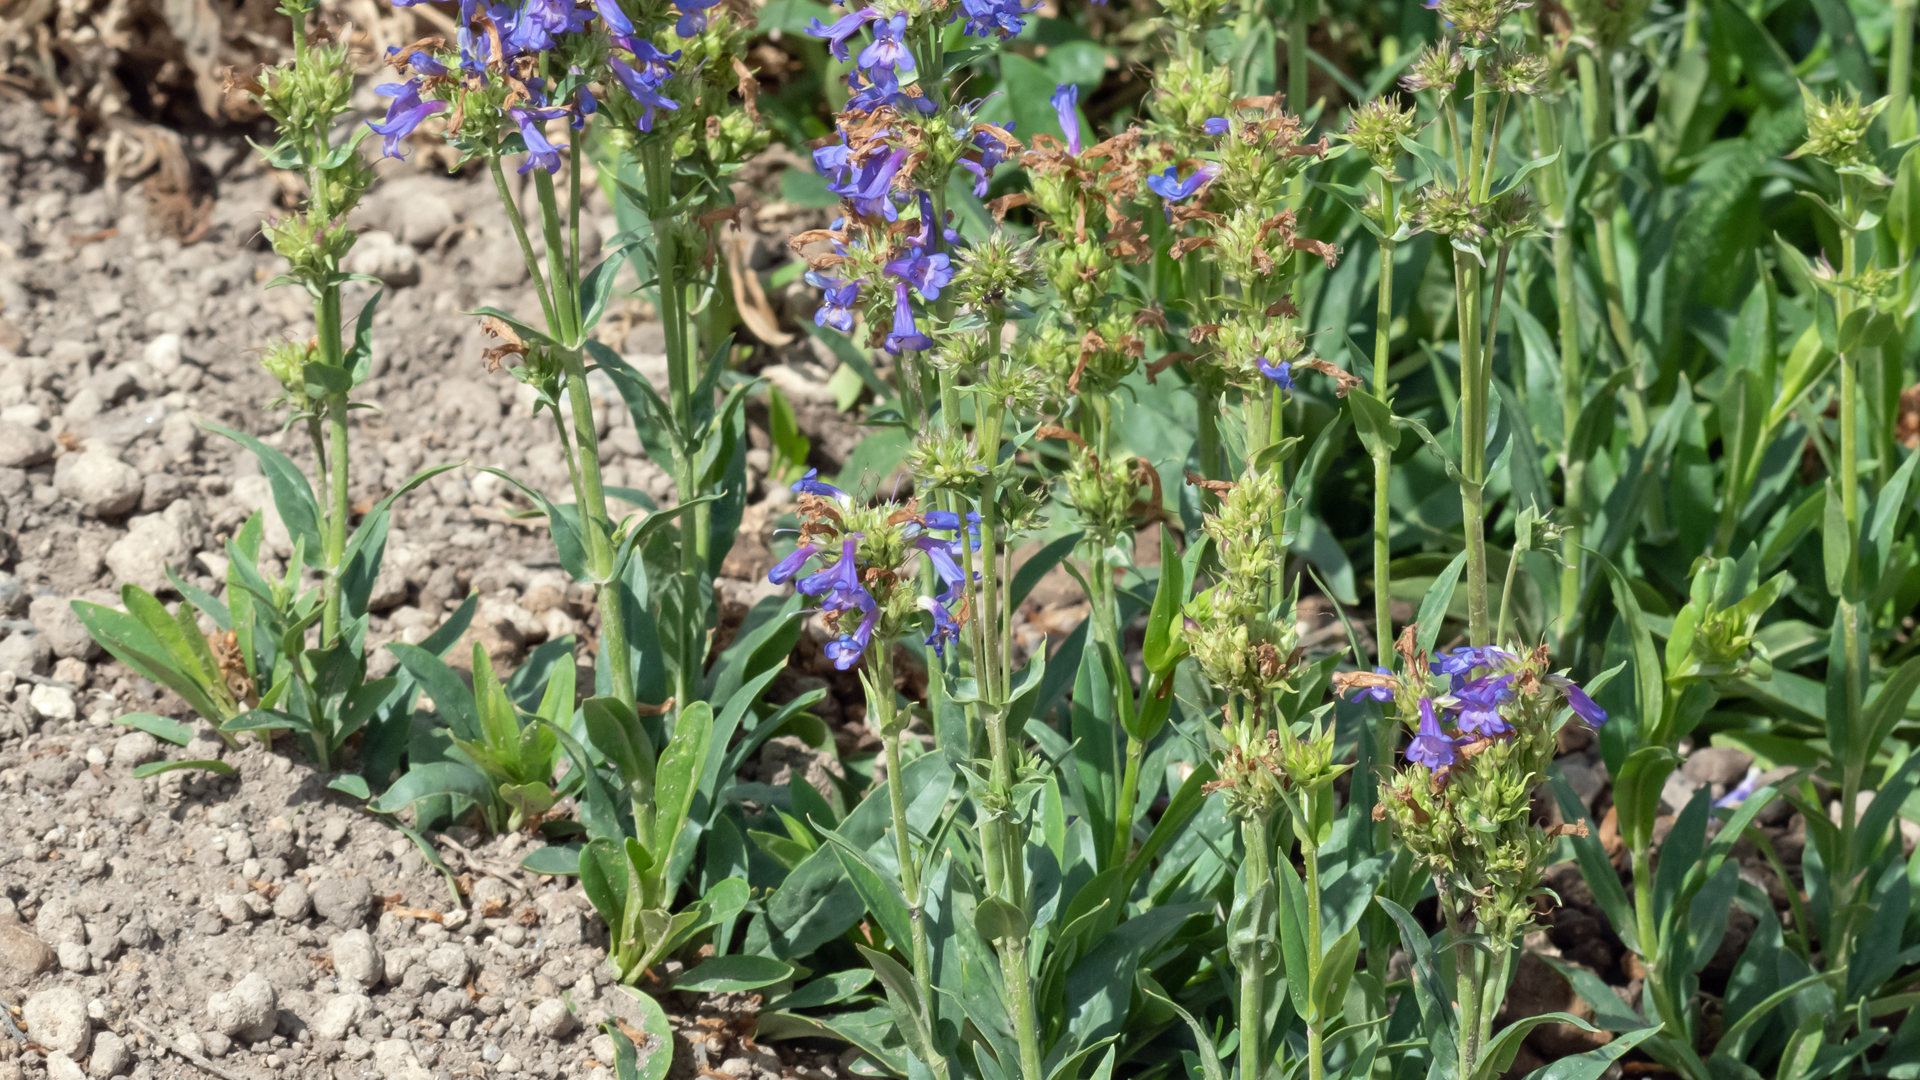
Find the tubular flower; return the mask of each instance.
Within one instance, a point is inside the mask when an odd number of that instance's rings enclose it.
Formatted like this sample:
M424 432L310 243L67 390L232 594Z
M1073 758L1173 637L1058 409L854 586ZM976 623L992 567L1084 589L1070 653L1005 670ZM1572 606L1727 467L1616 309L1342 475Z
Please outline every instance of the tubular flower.
M809 470L790 487L792 491L799 494L809 494L833 499L844 505L851 504L851 495L834 486L818 480L818 468Z
M1161 174L1147 176L1146 181L1147 187L1162 198L1169 207L1192 196L1218 175L1220 167L1210 164L1198 168L1184 181L1177 179L1176 166L1168 166Z
M705 31L708 21L707 10L716 4L719 0L676 0L676 4L683 13L676 24L675 34L682 39L690 39Z
M1454 696L1458 702L1457 724L1462 732L1476 735L1491 736L1510 734L1514 729L1498 711L1498 706L1510 696L1511 675L1495 678L1478 680L1456 691Z
M853 635L843 635L823 648L824 655L833 662L836 670L845 671L852 669L860 660L871 641L876 621L879 613L877 607L869 606Z
M1079 95L1078 84L1059 84L1049 100L1056 111L1057 119L1065 136L1069 152L1077 157L1082 151L1079 120L1076 107Z
M802 543L792 553L775 565L768 574L768 581L774 584L783 584L794 577L821 549L816 544Z
M973 136L972 143L980 151L979 161L964 157L957 163L975 175L974 191L975 197L984 197L988 190L989 181L994 170L1007 159L1006 147L998 138L987 132L978 132ZM1013 121L1008 121L1004 127L1010 134L1015 125Z
M1290 374L1291 362L1283 361L1277 365L1269 363L1265 357L1257 357L1258 365L1261 374L1274 383L1282 390L1295 390L1295 384Z
M650 132L653 125L655 109L673 111L679 108L678 103L658 92L661 79L650 77L657 61L644 65L645 72L636 70L616 57L609 57L608 62L610 70L626 92L638 103L646 107L637 125L641 132Z
M895 310L892 332L885 337L884 348L891 354L897 355L904 351L920 351L932 348L934 343L931 338L920 332L912 312L908 285L904 280L895 284Z
M864 25L882 17L874 7L865 7L843 16L831 24L824 24L817 18L811 19L805 31L810 36L828 41L831 54L838 60L845 62L849 59L848 41L859 32Z
M1440 729L1431 699L1422 697L1420 701L1421 721L1416 735L1412 740L1406 752L1407 761L1435 770L1451 766L1456 759L1454 742Z
M841 283L831 279L825 279L830 283L824 286L825 292L822 304L815 314L815 326L830 327L843 333L851 333L853 326L853 306L857 301L859 292L858 283Z
M914 248L908 256L888 262L884 268L887 273L911 285L925 300L935 300L939 298L941 288L950 283L953 277L949 256L943 253L928 255L919 248Z
M888 69L897 75L915 71L915 63L910 50L904 40L908 21L905 13L895 13L891 17L878 21L874 28L874 40L859 53L858 64L863 70Z
M1450 651L1441 651L1433 654L1431 664L1432 672L1458 677L1466 675L1476 668L1491 667L1499 663L1512 663L1516 657L1495 645L1464 647Z
M800 580L796 587L801 593L811 596L824 596L822 606L825 611L836 611L856 609L871 612L874 608L874 600L861 584L855 555L859 534L848 534L843 541L841 558L832 566Z
M1230 121L1225 117L1211 117L1204 122L1203 128L1208 135L1219 136L1227 134L1230 129Z
M634 27L620 6L619 0L594 0L594 7L611 35L618 37L631 37L634 32Z
M1714 808L1732 808L1738 806L1751 797L1758 786L1758 781L1763 772L1756 766L1750 766L1746 774L1739 784L1727 792L1724 796L1713 803Z
M528 152L527 160L516 170L523 175L537 167L551 173L557 172L561 166L560 151L567 149L565 145L556 147L550 143L540 129L539 122L562 115L560 110L527 109L515 108L509 110L509 114L519 127Z
M383 137L383 157L405 158L402 143L426 117L444 110L448 104L443 101L423 102L418 95L420 80L416 79L405 83L388 84L377 87L377 92L393 99L384 122L367 121L369 128Z
M937 657L944 659L944 649L948 641L958 641L960 627L958 622L941 602L931 597L920 597L917 602L920 608L929 612L934 618L934 632L924 640L924 644L932 647Z
M1038 1L1031 7L1024 6L1017 0L961 0L961 5L967 17L963 30L965 34L978 37L987 37L997 33L1005 37L1017 36L1024 28L1026 15L1037 9Z
M1608 713L1601 707L1581 688L1568 681L1563 687L1568 703L1575 713L1593 727L1598 728L1604 725L1608 719Z

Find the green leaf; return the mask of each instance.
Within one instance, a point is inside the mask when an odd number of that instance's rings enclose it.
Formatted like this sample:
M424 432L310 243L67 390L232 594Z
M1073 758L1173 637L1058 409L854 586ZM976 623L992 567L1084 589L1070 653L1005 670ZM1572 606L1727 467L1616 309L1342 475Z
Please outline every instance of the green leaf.
M1025 914L1006 900L996 897L990 897L979 903L975 910L974 923L976 931L988 941L1026 938L1031 930Z
M612 1021L601 1024L602 1031L612 1039L615 1045L614 1072L617 1080L664 1080L673 1062L673 1033L663 1009L651 996L630 986L619 986L616 990L633 998L641 1019L639 1029L648 1042L639 1047Z
M254 437L210 421L202 420L202 425L209 430L237 442L254 454L268 478L276 509L293 540L305 542L307 553L317 553L324 550L319 526L320 512L316 498L305 474L284 454Z
M574 876L580 873L580 847L569 845L550 845L532 850L520 862L521 868L537 874L556 876Z
M365 778L357 774L347 773L335 777L326 785L329 790L339 791L363 802L371 798L370 789Z
M871 983L874 975L870 968L857 968L825 974L796 989L791 993L767 1003L767 1008L783 1010L820 1007L848 1000Z
M484 467L481 471L494 474L509 482L541 507L546 516L562 567L577 581L589 582L594 579L587 561L587 549L582 523L577 513L577 508L570 505L563 507L553 503L540 491L522 482L503 470L495 467Z
M150 713L138 712L126 714L116 719L115 723L135 728L176 745L185 746L192 740L193 727L180 721Z
M182 769L199 769L221 775L234 775L236 771L231 765L216 759L153 762L137 766L131 774L136 780Z
M1625 578L1612 562L1602 557L1602 566L1608 576L1619 618L1624 621L1632 646L1637 721L1643 738L1650 743L1665 742L1665 733L1655 730L1663 723L1665 700L1664 669L1653 643L1651 634L1635 594Z
M1895 179L1884 213L1884 218L1902 254L1902 262L1920 243L1920 143L1908 149L1902 157L1896 172Z
M1834 482L1830 478L1824 483L1825 498L1822 522L1822 551L1827 593L1837 597L1846 597L1849 593L1848 587L1856 541L1845 515L1843 499Z
M1188 590L1183 566L1170 529L1161 529L1161 574L1145 631L1143 650L1143 661L1149 673L1166 674L1188 650L1187 634L1175 631Z
M811 440L801 433L792 405L778 387L768 384L769 439L786 464L796 468L804 466L811 451ZM791 472L776 471L776 476L783 480L792 476Z
M1452 559L1430 587L1422 601L1416 617L1418 646L1421 652L1430 653L1437 641L1460 576L1466 565L1468 553L1463 550Z
M743 955L712 956L674 979L673 988L680 991L710 993L744 992L774 985L793 978L795 970L791 965L771 957Z
M1663 1029L1661 1024L1622 1034L1604 1046L1581 1054L1569 1056L1530 1072L1523 1080L1598 1080L1620 1057Z
M581 317L578 332L583 335L592 330L602 318L612 292L617 274L627 261L630 244L623 244L612 249L580 282L578 307Z
M1371 457L1377 458L1384 453L1390 453L1398 447L1400 432L1389 407L1379 399L1358 387L1349 391L1347 398L1356 433Z
M1662 746L1645 746L1629 755L1614 782L1614 794L1621 834L1631 850L1642 849L1649 844L1665 780L1679 764L1680 759L1672 750Z
M377 305L384 294L384 290L377 290L362 307L356 319L355 331L352 345L343 359L343 365L349 376L349 388L363 383L369 375L371 365L373 320Z
M1015 573L1009 593L1008 603L1011 608L1017 609L1043 577L1069 555L1084 537L1084 533L1076 532L1051 541L1023 563Z
M657 814L650 848L663 863L667 861L683 831L706 764L713 727L713 713L709 703L697 702L683 708L675 724L672 738L659 760L656 774Z
M485 807L492 802L493 792L485 776L473 767L457 761L441 761L415 765L391 787L370 805L378 813L397 813L422 799L438 796L453 796Z
M910 972L891 956L865 946L858 946L859 951L867 960L886 989L888 1003L893 1013L896 1028L905 1039L911 1052L923 1063L937 1060L926 1010Z

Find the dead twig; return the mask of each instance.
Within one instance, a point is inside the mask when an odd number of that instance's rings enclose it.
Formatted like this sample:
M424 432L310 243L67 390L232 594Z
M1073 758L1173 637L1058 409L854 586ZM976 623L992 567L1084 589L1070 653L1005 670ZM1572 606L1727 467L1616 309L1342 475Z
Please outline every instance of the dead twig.
M486 860L474 853L452 837L442 833L437 839L461 856L468 866L515 886L525 885L522 871Z
M222 1080L242 1080L239 1076L214 1064L203 1055L189 1051L164 1035L157 1028L137 1017L132 1017L130 1022L164 1049L173 1053L205 1072Z
M0 1023L4 1024L7 1032L15 1042L25 1046L29 1040L24 1032L13 1019L11 1006L7 1004L4 1000L0 1000Z

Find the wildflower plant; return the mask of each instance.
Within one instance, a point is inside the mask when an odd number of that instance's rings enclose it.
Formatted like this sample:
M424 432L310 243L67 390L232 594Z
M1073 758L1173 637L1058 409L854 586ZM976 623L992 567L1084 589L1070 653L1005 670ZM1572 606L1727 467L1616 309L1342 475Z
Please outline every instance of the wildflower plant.
M103 647L141 673L175 690L230 742L241 732L294 731L321 770L337 768L349 738L364 730L361 776L337 781L364 798L368 781L384 784L400 758L417 684L397 676L368 680L365 648L369 597L381 564L393 503L403 494L453 465L424 468L374 504L357 528L350 529L349 419L352 411L371 407L351 397L371 373L376 292L348 323L343 308L343 286L359 277L342 266L358 235L345 221L373 180L373 171L357 151L365 130L337 141L333 123L349 109L352 81L344 44L321 44L307 34L312 4L290 0L279 9L294 25L292 61L237 80L275 123L278 139L261 153L271 165L297 174L304 186L302 206L265 224L263 234L287 266L267 287L299 287L312 301L314 333L307 341L280 340L263 347L262 366L281 386L287 426L303 425L314 456L312 479L283 453L252 435L210 423L205 426L250 450L269 479L276 510L294 542L284 575L277 583L261 572L262 511L228 542L227 596L219 600L168 571L185 600L170 617L154 596L132 583L122 589L125 612L78 600L74 610ZM442 650L463 630L471 609L456 616L452 636L440 635ZM201 635L195 609L218 627L212 636ZM308 589L303 575L311 568L318 586Z

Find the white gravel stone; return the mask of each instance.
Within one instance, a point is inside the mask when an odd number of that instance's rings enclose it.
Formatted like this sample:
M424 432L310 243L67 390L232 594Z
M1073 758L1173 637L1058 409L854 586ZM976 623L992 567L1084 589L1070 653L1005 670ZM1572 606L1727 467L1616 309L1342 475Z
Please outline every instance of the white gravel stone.
M29 997L24 1006L23 1015L33 1040L50 1049L74 1057L84 1057L91 1044L91 1024L87 1014L87 1000L78 989L62 987L39 992Z
M532 1010L527 1023L534 1033L550 1039L560 1039L571 1033L575 1025L574 1018L564 1002L558 999L548 999L538 1004Z
M138 469L121 461L106 449L91 449L83 453L62 455L56 463L54 481L57 492L78 504L83 513L96 518L111 518L123 515L138 505L144 480Z
M412 247L402 242L390 233L377 230L363 232L346 259L346 267L350 272L368 274L391 286L401 287L417 284L421 276L418 254Z
M163 376L170 374L179 368L183 360L181 335L174 333L163 333L150 340L143 349L142 358L151 369Z
M10 420L0 420L0 468L30 468L45 462L54 456L55 445L51 437L36 428Z
M459 945L449 942L438 946L426 957L425 966L442 984L452 987L464 986L471 966L465 952Z
M214 1027L223 1034L251 1042L269 1038L275 1029L277 999L274 989L265 977L256 972L246 976L229 991L210 995L207 1010Z
M67 1054L56 1051L49 1055L46 1062L48 1080L86 1080L86 1074L76 1062Z
M176 519L186 515L174 511L178 506L190 515L192 510L191 503L174 503L164 512L134 516L128 521L129 532L109 546L104 560L118 581L135 583L150 592L159 592L169 587L168 568L181 573L193 554L187 533Z
M131 1068L133 1055L125 1040L111 1031L104 1031L95 1038L87 1074L97 1080L103 1080L126 1073Z
M432 1075L420 1062L409 1043L403 1039L390 1039L375 1043L373 1047L373 1058L375 1070L385 1080L431 1080Z
M160 756L159 741L152 735L143 731L133 731L118 738L113 745L111 758L116 767L131 768L157 760Z
M77 709L71 692L63 688L47 685L36 685L29 695L29 703L35 713L44 718L56 721L71 721L77 716Z
M60 966L66 971L83 974L92 969L92 957L84 945L71 941L60 944L56 950Z
M368 1015L372 1006L371 999L361 994L342 994L332 998L324 1004L309 1027L315 1038L326 1040L343 1040L350 1030Z
M286 884L272 901L272 911L275 916L286 921L303 921L311 914L310 895L305 885L296 879Z
M330 949L336 973L342 978L363 987L375 987L387 973L383 957L370 935L365 929L349 930L337 936L331 942Z

